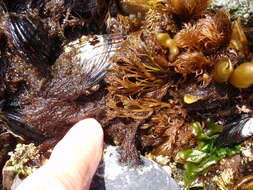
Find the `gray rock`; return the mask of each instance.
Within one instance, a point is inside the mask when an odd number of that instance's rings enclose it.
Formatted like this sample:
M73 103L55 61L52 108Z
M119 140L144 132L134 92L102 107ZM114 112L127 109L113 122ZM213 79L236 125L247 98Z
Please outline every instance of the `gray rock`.
M156 163L142 156L141 158L143 165L135 167L134 168L118 162L119 157L119 153L116 147L108 146L104 155L103 162L100 166L94 178L90 189L93 190L154 190L180 190L179 186L176 183L172 177L168 175L166 171Z
M232 19L235 19L240 18L244 26L245 32L249 42L249 45L252 52L253 48L253 1L251 0L212 0L208 9L210 10L208 11L217 11L217 10L222 8L226 10L230 13Z
M210 6L209 5L209 10L213 11L217 11L218 9L223 8L229 12L234 19L239 18L242 20L245 25L252 24L253 12L253 1L251 0L212 0Z

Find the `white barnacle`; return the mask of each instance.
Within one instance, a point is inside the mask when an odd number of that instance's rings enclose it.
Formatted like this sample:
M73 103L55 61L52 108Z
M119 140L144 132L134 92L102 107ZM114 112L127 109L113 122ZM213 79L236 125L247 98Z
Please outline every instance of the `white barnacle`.
M84 36L66 45L64 49L64 53L70 55L71 59L72 64L78 64L83 70L87 75L91 84L90 87L100 81L106 73L108 68L112 65L110 62L111 57L115 54L115 52L119 47L124 37L120 34L108 34L106 35L102 35Z

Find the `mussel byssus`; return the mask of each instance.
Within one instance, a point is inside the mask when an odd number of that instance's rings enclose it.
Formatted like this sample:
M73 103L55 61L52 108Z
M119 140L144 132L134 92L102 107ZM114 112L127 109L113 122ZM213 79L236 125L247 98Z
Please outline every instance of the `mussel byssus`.
M40 134L52 137L58 134L62 126L62 132L64 127L68 127L79 120L83 118L91 116L96 117L97 112L104 112L103 98L104 90L97 92L99 90L99 84L107 72L107 70L112 64L110 59L117 49L124 38L121 34L115 34L113 35L104 35L84 36L68 44L63 48L63 52L56 61L50 68L52 78L46 78L42 83L36 94L34 94L32 88L27 88L17 99L18 109L14 107L14 112L10 112L10 105L7 105L3 111L8 124L8 119L24 124L32 130L39 131ZM28 133L21 134L25 136L32 137ZM97 93L96 96L90 95L93 93Z

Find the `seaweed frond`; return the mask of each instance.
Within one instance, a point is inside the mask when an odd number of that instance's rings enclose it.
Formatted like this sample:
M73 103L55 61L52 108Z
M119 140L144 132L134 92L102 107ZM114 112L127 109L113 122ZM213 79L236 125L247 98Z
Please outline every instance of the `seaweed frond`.
M219 162L222 158L234 155L240 152L240 144L232 147L219 147L215 145L215 141L219 133L223 130L223 126L214 123L210 121L207 121L206 124L208 128L202 131L200 122L195 122L191 124L192 132L197 139L197 145L194 149L189 149L178 152L176 157L177 161L185 164L184 182L187 187L191 187L198 176L203 174L207 172L210 167L211 166Z
M222 48L227 46L231 38L231 24L229 16L225 11L222 10L218 12L213 16L208 15L204 18L198 20L196 24L191 24L189 23L185 25L184 29L183 29L176 34L175 38L174 38L178 46L178 47L188 49L201 51L205 54L211 54Z
M161 32L174 33L177 31L177 27L173 19L171 14L169 14L168 10L167 12L163 12L151 9L147 12L147 13L144 20L143 27L143 28L148 30L150 31Z
M109 118L121 117L122 118L130 118L138 120L142 120L150 117L155 111L156 107L163 108L168 108L172 106L169 103L163 102L159 100L153 98L149 98L133 99L133 98L121 95L114 95L110 94L109 96L108 94L108 99L106 105L110 108L109 115L108 113Z
M141 143L143 149L153 147L154 153L168 155L171 157L175 156L174 152L189 147L193 140L191 133L186 126L185 121L187 117L186 111L179 100L173 98L180 74L176 73L169 66L168 56L169 50L161 46L156 38L155 32L153 33L146 30L143 30L132 34L122 43L121 47L112 60L115 64L110 70L105 80L108 84L108 93L106 97L107 113L108 118L112 120L116 118L126 119L130 119L141 123L138 129L142 129L140 133ZM125 148L124 142L129 142L124 138L120 138L115 134L116 138L121 140ZM129 125L126 125L124 130L132 132ZM118 130L122 130L122 126L118 126ZM112 131L117 131L117 125Z
M180 55L175 62L169 64L169 66L173 66L174 67L176 72L183 74L197 73L201 73L205 65L212 65L212 62L205 57L202 52L198 52L196 51L194 52L185 52Z
M135 14L139 12L140 13L144 13L152 9L155 10L162 10L164 11L168 9L168 0L121 0L120 5L122 10L126 13L131 14Z
M235 21L234 21L232 25L232 34L230 43L228 47L236 50L240 52L241 55L246 57L249 53L249 46L248 41L246 36L242 25L240 20L239 19Z
M110 69L110 72L106 78L107 83L112 84L107 88L111 92L115 91L116 93L123 94L127 94L128 96L132 96L139 95L144 93L153 91L164 85L168 82L169 71L168 66L168 62L165 55L166 51L162 49L156 40L154 34L145 34L141 31L129 36L127 40L122 44L121 49L117 53L117 54L112 61L118 63L114 67Z
M203 13L207 8L209 4L209 0L171 0L171 4L172 12L176 15L180 17L182 19L196 18L202 15Z

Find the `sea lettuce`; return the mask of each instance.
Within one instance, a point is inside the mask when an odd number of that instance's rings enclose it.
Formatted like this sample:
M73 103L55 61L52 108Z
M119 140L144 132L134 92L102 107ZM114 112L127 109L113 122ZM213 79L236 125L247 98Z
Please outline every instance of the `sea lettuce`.
M197 179L197 177L207 172L210 167L211 166L219 162L223 158L227 156L231 156L240 152L240 145L237 145L229 147L219 147L215 145L215 141L219 133L223 130L223 126L216 124L209 120L206 123L206 128L204 131L201 127L201 123L197 122L192 123L190 127L191 127L193 135L197 138L197 143L196 147L178 152L176 158L178 162L184 163L185 172L184 173L184 182L187 187L191 187L197 185L193 182Z

